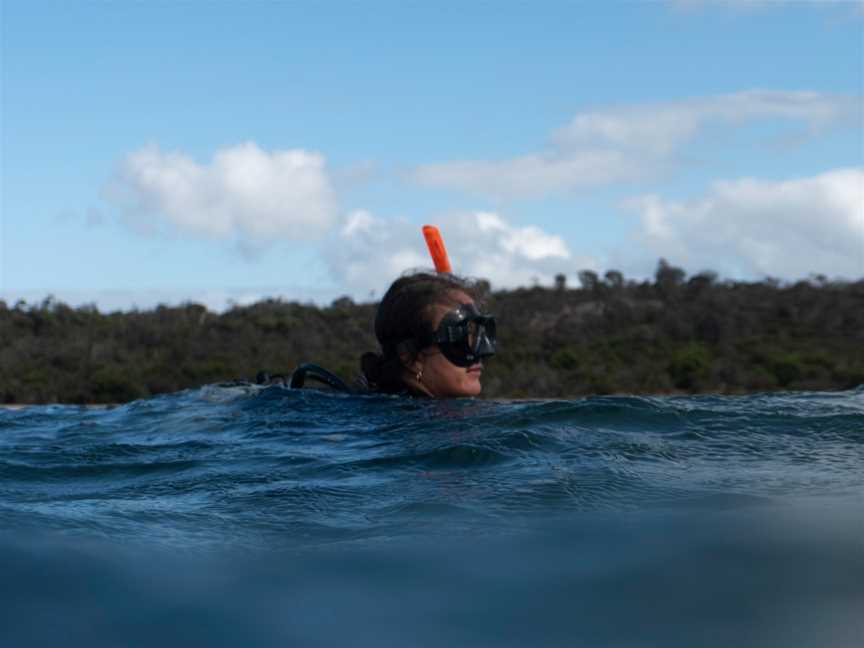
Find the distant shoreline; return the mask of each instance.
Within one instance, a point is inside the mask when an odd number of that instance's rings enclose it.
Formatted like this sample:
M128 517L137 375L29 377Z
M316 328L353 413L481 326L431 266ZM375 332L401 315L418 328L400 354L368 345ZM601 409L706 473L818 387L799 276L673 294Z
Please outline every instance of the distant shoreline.
M759 282L726 281L707 271L688 278L683 270L660 260L653 282L628 280L614 269L601 276L588 270L578 273L580 288L569 288L566 275L558 275L555 286L493 291L486 281L477 284L485 308L498 318L499 354L490 361L482 379L485 398L575 398L592 395L750 394L783 391L835 391L855 388L864 382L864 282L832 282L821 276L787 285L770 279ZM0 303L0 403L122 403L265 373L285 375L303 362L316 362L349 382L357 375L359 353L380 348L373 330L376 304L357 304L345 297L324 308L271 299L216 315L195 304L137 312L106 314L49 301L33 305Z

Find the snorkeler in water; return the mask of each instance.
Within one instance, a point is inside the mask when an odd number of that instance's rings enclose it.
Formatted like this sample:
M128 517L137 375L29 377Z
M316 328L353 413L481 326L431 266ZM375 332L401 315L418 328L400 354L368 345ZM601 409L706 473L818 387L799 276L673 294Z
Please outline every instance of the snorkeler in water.
M399 278L390 287L379 305L375 320L375 333L381 347L381 353L366 352L361 358L361 369L370 390L381 393L402 394L434 398L476 396L481 392L481 377L484 359L494 355L496 347L496 329L494 317L481 312L476 303L477 291L471 282L448 273L419 272Z
M366 352L360 359L362 374L358 381L363 392L437 398L478 396L482 390L481 379L484 360L496 352L496 325L494 317L483 313L478 306L479 291L474 283L452 274L444 245L437 228L426 225L422 230L437 272L416 272L397 279L389 288L378 307L375 320L375 333L381 348L380 353ZM302 388L309 378L337 391L354 392L342 379L316 364L304 362L287 377L260 371L256 381L260 384L279 382L293 388Z

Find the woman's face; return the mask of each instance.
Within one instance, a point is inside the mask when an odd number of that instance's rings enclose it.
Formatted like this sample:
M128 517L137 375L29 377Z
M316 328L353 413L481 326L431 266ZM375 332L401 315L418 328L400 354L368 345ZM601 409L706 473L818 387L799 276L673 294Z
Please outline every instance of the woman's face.
M462 397L479 395L482 389L480 379L483 365L479 361L467 367L456 366L445 357L436 345L425 349L421 350L412 368L413 372L409 379L410 384L415 388L434 397ZM434 306L432 325L435 330L445 315L456 307L456 304L446 305ZM459 304L473 304L473 300L465 293L458 291L452 295ZM415 375L422 369L421 379L417 381Z

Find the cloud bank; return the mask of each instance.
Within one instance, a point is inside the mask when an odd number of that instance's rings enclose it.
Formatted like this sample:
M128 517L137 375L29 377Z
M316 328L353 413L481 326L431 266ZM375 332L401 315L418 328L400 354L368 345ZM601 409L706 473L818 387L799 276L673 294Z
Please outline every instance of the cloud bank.
M299 149L267 152L250 142L217 151L209 163L201 164L182 152L164 152L156 146L147 146L124 157L106 193L111 203L120 209L127 222L138 230L173 233L236 242L253 255L265 242L275 239L301 241L316 240L336 282L355 298L367 298L372 291L382 292L392 280L407 269L431 266L417 224L405 220L380 218L363 209L339 218L333 181L320 154ZM488 279L497 287L513 287L538 282L551 283L555 274L598 266L590 257L574 257L562 239L533 226L516 226L491 211L451 214L436 220L446 232L450 255L458 273ZM600 160L588 160L583 172L602 167Z
M639 214L639 240L657 256L662 256L688 268L708 268L739 276L766 275L790 279L803 277L813 273L850 278L864 277L864 168L835 169L812 177L780 181L742 179L715 183L705 196L689 201L666 200L656 195L646 195L629 201L627 206Z
M200 164L182 152L162 152L157 146L149 146L129 154L118 166L115 176L106 190L106 197L132 226L145 231L172 231L218 239L231 239L247 245L258 245L272 238L303 240L318 236L332 227L336 221L336 197L321 154L300 149L264 151L251 141L217 151L209 164Z
M526 198L625 181L647 179L671 163L675 154L710 125L738 126L767 119L780 119L803 125L813 134L838 124L855 124L861 107L861 98L810 92L752 90L729 94L671 102L612 107L576 114L571 121L553 133L549 145L543 150L501 160L464 160L418 165L409 178L423 186L453 189L496 199Z
M458 274L488 279L496 289L530 285L536 281L549 285L558 272L571 273L588 268L597 269L598 263L590 257L574 255L561 237L545 232L538 227L513 225L496 213L479 211L452 215L436 220L443 232L453 268ZM393 280L408 269L432 267L417 224L404 220L392 220L379 218L366 211L355 211L347 217L338 235L329 240L324 252L333 276L351 293L364 296L373 290L379 297Z
M622 181L631 181L643 176L645 172L639 161L628 157L621 151L609 149L585 149L568 152L544 151L502 160L468 160L420 165L411 175L412 180L423 186L453 189L493 199L528 198L538 198L548 194Z
M753 90L724 95L670 102L610 108L604 110L579 114L555 134L554 139L563 148L577 148L587 145L595 146L602 145L636 153L640 151L657 156L669 154L694 138L701 129L712 123L739 125L763 119L776 118L804 123L814 132L837 123L854 120L860 101L850 97L821 94L814 92L801 92Z
M208 163L199 163L183 152L165 152L155 145L132 152L122 160L106 195L134 228L228 241L253 254L271 240L314 242L326 262L336 290L360 299L382 294L391 281L408 269L431 267L417 224L404 219L383 218L361 209L340 216L333 178L321 153L300 149L265 151L252 141L217 151ZM646 194L625 202L639 216L634 229L636 243L629 250L603 252L626 259L662 256L691 270L714 269L725 275L797 278L813 273L852 278L864 276L864 174L859 168L833 170L814 177L779 181L743 179L714 183L703 196L686 201ZM537 196L589 186L640 179L671 162L683 148L713 124L730 127L778 118L815 133L845 122L858 123L862 104L860 98L808 92L748 91L681 101L613 107L579 113L552 134L547 150L498 161L463 161L419 166L413 176L421 184L501 197ZM516 224L494 211L451 212L434 220L445 233L454 268L461 274L489 279L497 289L552 282L557 273L572 275L582 269L605 270L595 256L575 254L561 237L537 227Z

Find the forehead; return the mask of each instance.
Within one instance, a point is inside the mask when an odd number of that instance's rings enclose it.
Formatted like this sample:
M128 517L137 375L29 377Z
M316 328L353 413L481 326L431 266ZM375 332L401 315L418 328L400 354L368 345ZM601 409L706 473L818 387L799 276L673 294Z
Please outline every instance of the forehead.
M451 306L450 310L460 305L467 304L473 304L474 302L473 298L469 295L463 291L459 290L453 290L448 295L452 300Z
M433 328L437 328L444 316L448 313L461 305L468 304L474 304L473 298L466 293L460 290L455 290L448 293L446 302L441 302L431 305L432 323Z

